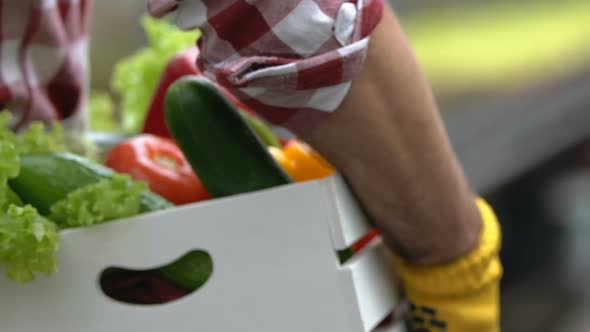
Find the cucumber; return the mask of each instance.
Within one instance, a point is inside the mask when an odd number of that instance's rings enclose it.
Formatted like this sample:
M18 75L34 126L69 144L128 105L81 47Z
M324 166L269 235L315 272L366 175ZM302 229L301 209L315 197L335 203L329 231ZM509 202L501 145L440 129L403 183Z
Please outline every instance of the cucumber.
M293 181L273 159L264 143L258 137L248 121L212 83L203 78L195 76L185 76L172 84L166 95L165 112L167 125L179 146L204 185L214 198L254 191L292 183ZM336 253L342 264L353 256L352 248L347 248ZM175 271L188 271L191 266L187 264Z
M19 175L9 181L9 186L24 202L33 205L42 215L48 215L53 204L65 198L68 193L88 185L110 178L115 172L108 168L77 155L66 153L35 153L21 156L21 169ZM150 192L143 193L141 211L148 212L174 206L157 194Z
M204 78L196 76L184 76L171 85L165 97L165 116L167 125L176 141L204 185L213 197L222 197L265 189L292 183L291 179L268 152L267 148L229 100L210 82Z

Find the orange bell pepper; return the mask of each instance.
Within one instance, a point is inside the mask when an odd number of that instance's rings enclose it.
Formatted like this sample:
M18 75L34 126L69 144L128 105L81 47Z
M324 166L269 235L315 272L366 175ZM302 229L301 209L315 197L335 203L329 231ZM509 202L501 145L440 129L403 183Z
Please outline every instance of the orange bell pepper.
M116 171L128 174L134 179L144 181L148 184L151 190L177 205L200 201L212 198L194 172L178 146L171 140L153 135L144 134L132 138L116 145L108 154L106 165Z
M275 147L269 147L269 151L274 158L293 179L294 181L299 182L320 179L329 176L334 173L335 169L331 164L305 143L295 140L289 140L282 150Z

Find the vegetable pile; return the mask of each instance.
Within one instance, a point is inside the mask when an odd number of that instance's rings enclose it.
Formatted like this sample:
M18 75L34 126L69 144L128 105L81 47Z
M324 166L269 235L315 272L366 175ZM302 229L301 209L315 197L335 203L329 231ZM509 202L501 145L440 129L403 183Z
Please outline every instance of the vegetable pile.
M0 112L0 267L10 279L22 283L31 282L41 275L50 276L58 270L57 254L60 230L85 227L185 204L266 189L297 182L319 179L333 174L335 169L308 145L295 139L286 141L275 135L265 122L226 91L200 75L194 63L199 49L185 45L189 39L187 35L177 35L166 26L147 18L144 22L150 33L152 47L121 63L116 70L116 86L123 92L126 111L132 115L123 126L136 135L118 143L108 151L104 165L68 151L61 125L55 122L50 129L39 123L34 123L24 132L15 135L9 128L10 116L8 112ZM103 291L110 297L125 302L143 304L164 303L181 297L199 288L208 280L213 268L211 258L204 252L194 251L167 265L153 270L134 271L117 268L104 271L100 281ZM107 95L94 98L94 104L106 110L114 105ZM348 258L361 247L357 246L339 253L342 261ZM94 110L94 119L108 119L110 113ZM170 44L161 44L160 39L172 40ZM103 124L105 128L114 129L116 125ZM189 37L194 42L196 35Z
M294 140L282 144L262 120L247 112L238 110L212 83L197 77L186 77L173 84L166 95L166 116L175 140L150 134L141 134L122 142L110 150L105 166L69 152L65 147L62 127L56 122L49 131L42 123L33 123L24 133L16 134L9 130L10 112L0 113L0 264L9 278L21 283L33 281L40 274L49 276L58 270L56 255L59 248L59 230L86 227L143 213L171 207L175 204L186 204L214 198L260 190L297 181L305 181L330 175L334 169L316 153L303 143ZM193 254L155 272L187 290L197 289L202 283L204 274L188 277L188 272L203 264L203 258Z

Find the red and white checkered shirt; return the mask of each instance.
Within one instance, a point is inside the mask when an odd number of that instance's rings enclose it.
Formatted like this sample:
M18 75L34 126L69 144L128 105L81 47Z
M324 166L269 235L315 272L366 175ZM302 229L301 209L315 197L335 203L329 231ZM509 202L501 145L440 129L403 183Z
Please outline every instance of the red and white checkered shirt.
M64 120L66 124L80 123L86 98L88 81L88 38L92 0L0 0L0 110L8 109L16 115L14 126L17 130L34 120L50 120L55 119Z
M207 76L223 86L270 121L300 132L308 129L339 106L350 87L352 80L359 71L365 58L369 35L379 21L382 13L383 0L150 0L149 10L158 17L175 10L178 24L185 29L200 28L203 33L200 43L201 55L198 60L199 67ZM16 113L15 128L21 128L32 120L46 120L57 119L77 124L83 118L88 84L88 38L92 0L0 0L0 106Z
M199 42L200 54L197 63L201 71L208 77L223 86L257 112L275 124L284 126L298 133L308 130L340 105L351 85L352 80L362 68L368 45L368 37L380 20L384 5L382 0L150 0L148 10L157 18L173 11L178 25L185 29L200 28L203 34Z

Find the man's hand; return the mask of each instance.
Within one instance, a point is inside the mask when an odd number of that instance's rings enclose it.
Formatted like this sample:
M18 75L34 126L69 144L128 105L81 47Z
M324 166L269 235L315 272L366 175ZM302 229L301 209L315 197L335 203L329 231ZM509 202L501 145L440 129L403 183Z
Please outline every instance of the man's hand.
M479 238L481 223L480 216L475 204L474 196L454 155L427 82L421 72L409 45L392 11L388 7L380 24L373 33L365 66L340 108L304 139L332 162L345 176L373 219L390 247L412 264L435 264L448 262L465 254L475 247Z

